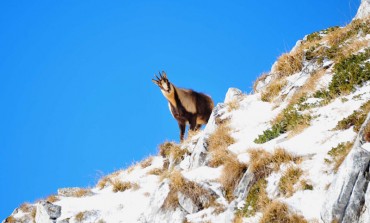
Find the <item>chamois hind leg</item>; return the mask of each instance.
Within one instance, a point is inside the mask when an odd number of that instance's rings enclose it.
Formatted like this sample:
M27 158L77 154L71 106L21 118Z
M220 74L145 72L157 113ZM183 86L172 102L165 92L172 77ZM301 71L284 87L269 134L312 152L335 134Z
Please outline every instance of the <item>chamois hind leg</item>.
M202 125L201 124L197 124L195 128L195 130L199 130L200 129Z
M178 123L180 130L180 141L183 141L184 137L185 130L186 126L185 122L178 122Z

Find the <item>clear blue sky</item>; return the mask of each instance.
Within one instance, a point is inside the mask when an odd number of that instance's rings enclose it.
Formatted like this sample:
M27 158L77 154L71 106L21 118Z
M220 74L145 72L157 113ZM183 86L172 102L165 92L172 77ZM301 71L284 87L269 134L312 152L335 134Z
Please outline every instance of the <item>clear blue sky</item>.
M170 80L179 86L201 91L211 95L216 103L222 102L228 87L236 87L249 93L253 82L263 71L268 71L275 60L280 54L291 49L295 42L306 34L332 26L348 24L356 12L361 0L348 0L224 1L201 1L197 0L181 1L94 1L88 0L40 1L0 1L0 161L1 165L0 180L0 220L10 215L13 209L24 202L32 202L56 193L58 188L78 186L83 187L94 186L101 172L107 174L157 152L157 145L167 140L178 140L179 129L168 111L167 103L157 87L150 80L159 70L166 70Z

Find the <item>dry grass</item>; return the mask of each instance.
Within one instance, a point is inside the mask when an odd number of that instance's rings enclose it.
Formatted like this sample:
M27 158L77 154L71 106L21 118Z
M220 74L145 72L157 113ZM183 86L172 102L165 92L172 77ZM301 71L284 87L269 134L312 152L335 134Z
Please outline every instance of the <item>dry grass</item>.
M34 208L31 204L27 203L22 203L24 204L21 204L19 208L22 212L26 213L30 213Z
M279 94L282 89L286 86L287 82L287 81L283 79L279 79L274 81L270 84L262 91L261 96L261 100L267 102L272 102Z
M58 196L56 195L51 195L47 197L46 200L47 201L51 203L52 203L56 202L60 200Z
M240 108L240 101L236 99L234 99L232 100L227 103L229 113L230 112L236 110Z
M91 190L90 189L86 189L80 188L79 189L75 191L74 196L75 197L83 197L88 195L91 194Z
M78 222L82 222L84 220L85 216L85 212L79 212L79 213L75 215L75 220Z
M153 159L153 157L151 156L149 157L140 163L140 166L143 168L149 167L152 163Z
M177 163L181 161L186 153L186 151L185 149L181 149L179 145L174 142L165 142L159 146L159 154L164 158L172 158L175 163Z
M302 87L297 91L294 94L291 98L289 103L290 105L298 103L299 99L310 93L314 93L315 89L320 78L325 75L325 71L324 69L320 69L313 73L311 75Z
M240 214L236 213L235 215L232 223L243 223L243 216Z
M239 162L239 161L235 155L229 154L228 156L224 157L224 165L222 173L221 172L220 182L225 190L226 198L230 201L234 199L233 191L239 182L242 177L244 173L247 169L247 165L243 163Z
M369 40L361 40L359 41L355 39L356 40L352 42L345 45L341 50L341 55L345 58L347 58L352 55L359 51L359 50L364 48L368 46L369 44Z
M164 171L164 169L162 168L155 168L147 172L147 175L155 175L160 176Z
M366 126L364 130L364 139L366 142L370 142L370 121Z
M283 203L278 201L274 201L270 203L269 203L265 209L264 210L263 215L259 222L260 223L307 223L307 220L304 219L304 217L291 212L286 204Z
M296 167L290 166L283 174L279 182L279 191L284 195L287 197L289 197L293 195L293 194L296 190L294 186L298 182L300 177L302 176L303 172L300 168Z
M223 164L225 159L229 153L227 149L231 144L235 143L235 139L231 136L231 130L227 122L223 122L225 123L220 124L216 130L209 137L207 141L208 146L208 150L211 154L211 159L208 164L212 167L217 167Z
M250 157L250 161L249 166L251 170L254 174L255 175L257 180L263 178L267 177L272 171L278 171L280 168L281 164L286 163L292 162L297 163L301 162L301 157L295 156L287 152L285 149L281 148L276 148L272 154L268 152L263 149L250 149L248 152Z
M16 220L13 216L10 216L5 219L5 223L16 223L17 222L17 218Z
M166 210L171 209L176 209L179 204L178 197L178 193L180 193L186 197L192 200L193 203L201 209L208 207L212 203L214 202L214 198L211 196L210 192L206 190L200 186L196 183L185 179L179 171L173 170L169 178L170 180L170 191L162 207L162 209Z
M289 53L285 53L278 58L277 63L275 70L279 75L281 77L283 77L291 75L302 70L303 52L304 51L300 48L295 51Z
M103 189L110 184L111 184L111 178L110 176L106 176L102 178L98 181L98 182L96 186L101 190Z
M139 189L139 185L136 183L129 182L127 181L123 181L116 179L117 180L113 180L112 183L113 188L112 189L113 192L122 192L131 189L135 190Z

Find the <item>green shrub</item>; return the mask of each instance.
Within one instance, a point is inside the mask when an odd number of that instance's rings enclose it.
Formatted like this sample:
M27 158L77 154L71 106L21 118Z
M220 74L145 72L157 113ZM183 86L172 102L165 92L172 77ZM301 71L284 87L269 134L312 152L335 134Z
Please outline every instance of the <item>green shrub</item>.
M347 143L342 143L338 144L338 146L332 148L328 153L328 154L331 158L331 160L327 160L325 161L329 163L334 163L334 172L337 172L340 166L343 162L346 157L350 151L353 145L353 142L345 142Z
M365 52L350 56L350 57L342 60L334 66L334 75L332 81L329 86L329 91L331 95L338 95L347 94L354 90L356 86L362 86L365 82L370 80L370 62L364 62L370 58L370 47L364 51Z
M296 109L294 105L292 105L285 109L284 109L282 113L272 126L271 128L266 130L253 141L258 144L262 144L273 139L278 137L280 135L287 132L287 131L294 130L296 127L304 125L309 125L311 119L311 115L304 115L299 113Z
M262 210L270 201L267 194L266 190L267 182L265 179L260 179L252 186L245 201L245 205L242 210L242 212L243 216L248 217L254 216L256 212Z
M353 126L354 126L354 130L355 132L359 132L360 128L364 122L367 116L370 111L370 100L369 100L361 106L359 110L355 110L351 115L343 119L338 122L336 128L335 126L335 130L343 130L348 129Z

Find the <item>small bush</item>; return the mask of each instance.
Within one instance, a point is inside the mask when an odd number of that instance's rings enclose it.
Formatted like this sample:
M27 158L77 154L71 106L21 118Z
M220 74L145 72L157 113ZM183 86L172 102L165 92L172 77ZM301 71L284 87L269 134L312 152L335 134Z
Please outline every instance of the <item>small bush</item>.
M251 188L245 201L245 204L242 210L242 212L245 217L249 217L253 216L258 212L264 209L266 206L270 201L266 191L267 182L266 180L262 178L257 181Z
M286 86L287 82L288 81L282 80L275 80L275 81L268 85L265 90L261 93L261 100L267 102L272 102L274 98L276 98L279 94L282 89Z
M353 145L353 143L351 142L345 142L347 143L342 143L338 144L338 146L332 148L328 153L332 160L328 162L330 163L334 163L334 172L337 172L340 166L343 162L346 157L350 151Z
M370 62L366 62L370 57L370 49L368 48L362 53L356 55L352 55L349 57L342 60L334 66L334 74L331 82L329 86L329 91L331 95L336 95L336 96L344 94L348 94L354 90L356 86L362 86L365 82L370 80Z
M299 180L299 179L303 173L303 172L300 168L296 167L290 166L284 173L279 182L278 188L279 186L279 191L284 195L288 197L292 196L295 191L294 186Z
M136 183L128 182L126 181L124 182L120 180L117 179L112 181L112 187L113 185L112 191L116 193L117 192L122 192L131 189L137 190L139 187L140 186Z
M220 124L215 131L211 134L207 140L208 147L208 151L209 151L211 155L211 159L209 162L209 166L213 167L217 167L223 164L225 159L229 153L227 149L231 144L235 143L235 139L231 136L231 130L227 122L223 122L225 123Z
M264 210L263 215L259 222L260 223L307 223L307 222L304 218L304 217L291 212L286 204L283 203L278 201L273 201L267 205Z
M370 100L369 100L361 106L359 110L355 110L351 115L343 119L338 122L335 128L335 130L343 130L348 129L353 126L354 126L354 130L355 132L359 132L360 128L364 122L367 116L370 111Z
M235 188L239 182L242 177L244 173L247 169L247 165L243 163L239 162L239 161L235 155L230 154L226 157L224 157L225 160L223 170L220 178L220 182L225 190L226 197L230 202L234 197L233 192Z

